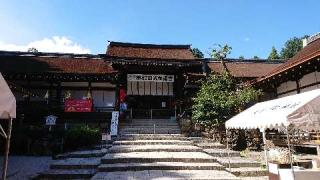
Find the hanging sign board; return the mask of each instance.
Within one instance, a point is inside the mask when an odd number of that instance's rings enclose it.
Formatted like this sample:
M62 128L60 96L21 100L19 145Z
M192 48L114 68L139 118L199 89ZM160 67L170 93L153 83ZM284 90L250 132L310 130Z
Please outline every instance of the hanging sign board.
M56 121L57 117L53 115L48 115L50 116L45 117L46 123L46 125L51 125L49 126L53 125L56 125Z
M141 81L158 82L174 82L174 75L166 75L158 74L160 75L143 74L128 74L127 76L127 80L130 81Z
M65 102L64 111L67 112L92 112L92 103L93 105L92 99L86 99L82 100L74 99L67 99Z
M118 125L119 115L119 111L113 111L112 114L111 125L110 130L111 128L110 135L112 136L116 136L118 131Z

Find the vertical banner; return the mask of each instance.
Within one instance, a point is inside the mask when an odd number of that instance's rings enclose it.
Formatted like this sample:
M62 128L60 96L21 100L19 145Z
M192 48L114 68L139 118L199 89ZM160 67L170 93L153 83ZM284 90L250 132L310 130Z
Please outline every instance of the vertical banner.
M110 130L111 128L110 135L113 136L117 136L118 128L119 112L117 111L113 111L112 114L111 125Z

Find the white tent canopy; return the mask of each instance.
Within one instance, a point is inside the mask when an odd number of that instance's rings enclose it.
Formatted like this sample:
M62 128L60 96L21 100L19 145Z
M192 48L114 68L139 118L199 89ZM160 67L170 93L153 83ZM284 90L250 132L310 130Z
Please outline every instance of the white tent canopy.
M16 118L16 101L14 96L11 91L6 82L0 72L0 119L3 119Z
M7 119L8 121L8 129L6 134L3 129L1 125L0 126L0 133L6 140L5 153L4 157L3 166L2 179L6 180L6 176L8 164L8 157L9 153L10 141L12 125L12 119L17 117L16 116L16 100L14 96L3 77L1 73L0 74L0 119Z
M304 130L320 130L320 89L316 89L308 92L303 93L272 100L259 103L256 104L244 111L235 116L229 120L225 124L227 129L257 129L276 128L280 126L287 126L291 124L296 128Z

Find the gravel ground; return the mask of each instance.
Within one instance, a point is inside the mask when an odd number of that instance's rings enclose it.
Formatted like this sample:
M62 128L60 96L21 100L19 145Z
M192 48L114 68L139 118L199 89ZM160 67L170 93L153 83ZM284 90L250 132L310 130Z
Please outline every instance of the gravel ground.
M49 169L49 165L52 161L52 158L48 156L9 156L9 165L8 163L9 168L8 171L7 176L9 180L21 180L28 179L33 176L34 176L38 173L43 171ZM1 171L2 173L3 165L3 156L0 157L0 163Z

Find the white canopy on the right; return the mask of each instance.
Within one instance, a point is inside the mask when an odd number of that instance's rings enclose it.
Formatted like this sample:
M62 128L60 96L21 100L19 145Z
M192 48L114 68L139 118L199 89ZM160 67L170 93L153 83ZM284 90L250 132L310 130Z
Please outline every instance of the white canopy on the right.
M291 124L297 129L306 130L320 130L320 89L316 89L311 91L299 94L289 96L273 100L258 103L249 108L235 116L229 120L225 124L227 129L257 129L276 128L280 126L287 126Z
M5 80L0 73L0 119L16 118L16 101L15 97L8 86L8 85Z

